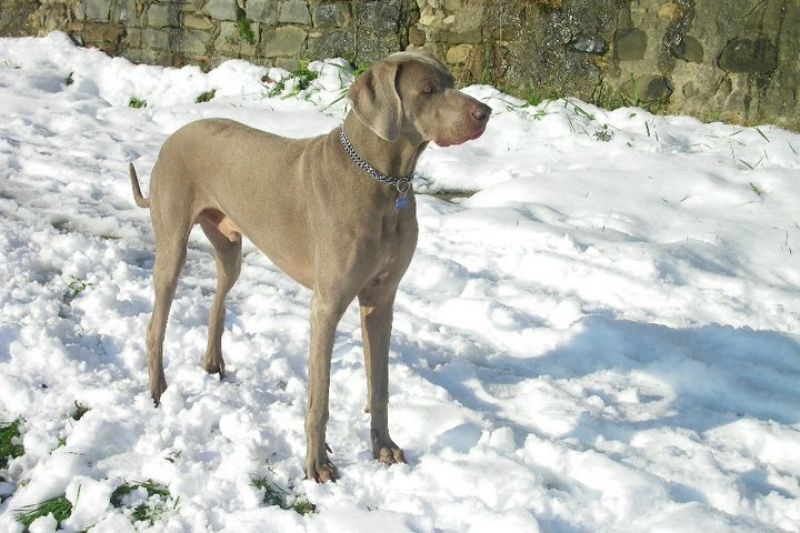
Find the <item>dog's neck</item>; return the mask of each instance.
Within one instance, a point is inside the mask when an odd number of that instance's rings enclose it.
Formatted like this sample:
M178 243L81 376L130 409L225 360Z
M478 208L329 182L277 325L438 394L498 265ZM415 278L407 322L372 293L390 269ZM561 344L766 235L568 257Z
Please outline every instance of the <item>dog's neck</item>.
M408 136L401 134L395 141L388 141L379 137L351 111L346 118L343 126L348 137L355 150L373 167L382 173L390 176L401 177L409 175L414 169L420 155L428 143L420 139L415 141Z

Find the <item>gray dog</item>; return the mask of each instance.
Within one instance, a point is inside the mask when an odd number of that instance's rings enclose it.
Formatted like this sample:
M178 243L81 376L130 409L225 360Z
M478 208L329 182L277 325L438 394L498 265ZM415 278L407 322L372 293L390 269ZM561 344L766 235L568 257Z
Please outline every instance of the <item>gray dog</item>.
M198 222L215 249L218 277L217 290L210 312L208 346L203 365L208 373L225 374L221 343L225 312L224 300L240 274L243 234L288 275L313 291L310 310L309 398L305 426L307 442L306 474L319 482L336 479L337 473L327 454L326 427L328 418L331 356L336 326L351 301L358 296L367 378L373 456L384 463L404 462L403 452L391 439L388 428L388 360L393 304L398 285L410 262L416 246L418 232L414 197L410 182L417 160L431 140L444 147L480 137L490 116L490 108L455 89L453 78L438 60L424 52L398 52L377 63L354 82L347 95L353 106L342 127L322 136L306 139L288 139L224 119L198 120L178 130L165 141L151 175L149 200L143 197L133 165L129 169L136 204L149 209L155 238L154 303L147 335L150 392L157 404L166 387L161 353L169 311L186 254L187 240L192 226Z

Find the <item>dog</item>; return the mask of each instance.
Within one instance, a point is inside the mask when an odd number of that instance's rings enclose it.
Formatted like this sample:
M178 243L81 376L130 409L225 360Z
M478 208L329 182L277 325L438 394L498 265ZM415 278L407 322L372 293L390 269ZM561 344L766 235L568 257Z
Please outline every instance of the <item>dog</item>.
M338 472L327 456L326 427L328 418L331 356L336 326L351 301L358 297L368 388L372 454L383 463L405 462L403 451L390 437L388 426L388 358L395 293L415 251L418 234L415 199L411 181L419 156L431 141L441 146L457 145L479 137L485 130L492 110L486 105L458 91L447 68L431 54L420 51L397 52L376 63L353 82L347 95L352 107L341 126L324 135L305 139L284 138L228 119L200 119L179 129L165 140L151 175L149 198L143 197L132 162L129 168L134 200L139 207L149 208L156 248L153 273L154 303L147 334L149 388L156 405L167 386L163 369L163 342L171 303L185 258L190 229L198 223L215 249L218 282L210 312L208 342L204 363L205 371L225 376L225 365L221 348L226 296L240 275L243 235L248 237L280 269L313 292L310 307L309 394L305 428L307 447L305 470L308 478L321 482L335 480Z

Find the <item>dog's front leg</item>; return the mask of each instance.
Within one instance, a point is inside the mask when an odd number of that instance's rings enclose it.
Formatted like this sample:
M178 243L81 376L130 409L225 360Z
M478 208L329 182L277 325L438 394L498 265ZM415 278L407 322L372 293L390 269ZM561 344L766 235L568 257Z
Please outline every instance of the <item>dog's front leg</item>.
M368 388L368 404L371 417L371 439L373 456L381 462L388 464L405 462L404 453L390 438L388 426L388 356L392 326L393 304L397 286L385 286L379 285L366 288L359 294L362 334Z
M307 443L306 466L307 478L322 482L335 480L337 476L336 469L327 456L326 429L329 413L329 396L331 357L336 327L347 305L335 298L325 296L316 291L311 301L310 324L309 387L309 400L305 426Z

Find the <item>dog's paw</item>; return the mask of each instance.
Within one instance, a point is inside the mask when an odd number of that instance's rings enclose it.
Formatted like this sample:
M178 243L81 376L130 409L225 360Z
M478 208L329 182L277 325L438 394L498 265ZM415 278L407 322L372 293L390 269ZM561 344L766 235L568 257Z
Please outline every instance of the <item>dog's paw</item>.
M205 371L210 374L219 374L220 379L223 379L225 376L225 365L224 361L221 356L217 358L213 357L207 356L204 360L203 366Z
M156 406L160 405L160 399L163 393L167 387L166 381L162 372L159 377L154 380L151 380L150 385L150 390L151 396Z
M377 431L373 431L372 435L373 457L383 463L389 465L399 463L405 463L404 451L392 441L387 432L383 437Z
M330 461L320 462L315 461L307 465L306 470L308 479L312 479L319 483L325 483L331 481L335 482L338 478L338 473L336 467Z
M383 446L373 451L373 456L380 462L389 465L399 463L406 463L403 450L393 444L389 446Z

